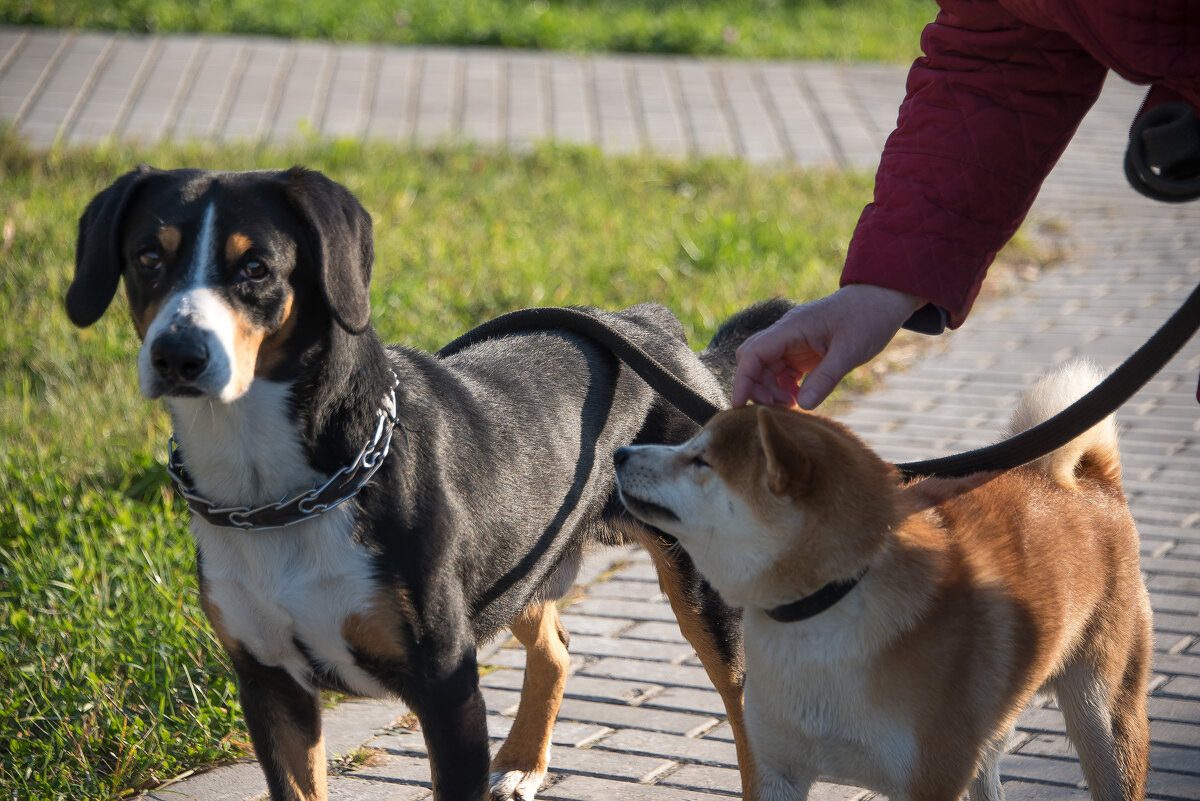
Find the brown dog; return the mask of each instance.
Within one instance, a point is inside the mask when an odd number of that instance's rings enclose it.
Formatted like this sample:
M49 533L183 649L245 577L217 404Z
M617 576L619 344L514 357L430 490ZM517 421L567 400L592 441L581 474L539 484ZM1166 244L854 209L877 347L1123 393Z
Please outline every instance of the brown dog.
M1145 696L1152 637L1150 605L1139 572L1138 535L1122 494L1115 425L1111 418L1033 466L957 480L931 479L907 483L842 425L821 417L775 407L749 407L719 414L691 441L677 446L637 446L617 452L621 498L636 516L674 535L726 601L745 607L746 719L756 783L747 798L803 799L818 776L853 781L897 799L957 799L969 788L972 801L1002 798L997 762L1018 715L1039 689L1056 695L1095 799L1141 799L1149 764ZM1097 382L1095 368L1077 362L1044 380L1021 403L1012 426L1021 431L1053 414Z

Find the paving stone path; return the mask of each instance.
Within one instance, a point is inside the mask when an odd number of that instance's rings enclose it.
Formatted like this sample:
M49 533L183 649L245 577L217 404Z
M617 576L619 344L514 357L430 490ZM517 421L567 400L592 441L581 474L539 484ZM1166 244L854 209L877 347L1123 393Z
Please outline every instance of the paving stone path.
M542 139L594 144L610 151L649 149L671 154L727 154L752 160L871 168L903 94L903 68L622 56L585 57L508 51L352 46L234 37L132 37L0 27L0 118L36 144L176 138L283 140L296 136L370 137L421 144L457 139L522 148ZM994 440L1021 388L1042 370L1079 353L1114 367L1156 328L1200 280L1200 204L1171 207L1144 201L1125 186L1119 167L1124 139L1142 92L1114 78L1044 189L1030 220L1047 220L1068 254L1065 264L980 305L964 330L941 337L905 370L889 374L876 391L854 400L839 415L889 458L900 461L950 453ZM572 635L573 670L556 733L551 778L538 797L554 801L717 799L739 794L733 747L718 698L675 624L644 553L622 549L595 554L588 562L578 598L562 616ZM1150 798L1200 800L1200 407L1195 398L1200 342L1194 342L1120 413L1126 489L1142 535L1143 567L1155 612L1156 652L1150 704L1152 740ZM366 749L365 763L340 762L330 784L333 799L418 799L431 797L422 737L409 729L400 704L350 700L325 714L330 756ZM1001 766L1008 799L1087 799L1077 760L1065 739L1061 713L1051 706L1028 710ZM244 763L193 776L145 797L158 800L245 801L266 792L256 764ZM499 740L512 722L524 659L520 649L500 641L481 651L481 662L495 667L482 678L492 735ZM873 797L859 788L824 784L812 796L823 801Z

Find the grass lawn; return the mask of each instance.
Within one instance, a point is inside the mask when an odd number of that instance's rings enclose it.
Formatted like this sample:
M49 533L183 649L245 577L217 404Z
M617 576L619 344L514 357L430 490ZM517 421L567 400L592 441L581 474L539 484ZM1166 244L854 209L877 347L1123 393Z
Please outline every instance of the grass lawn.
M803 300L832 288L857 215L870 194L870 176L827 172L759 171L733 161L675 161L644 157L608 158L586 150L545 148L524 156L458 149L422 153L354 144L326 144L286 150L166 146L33 153L0 132L0 373L0 685L0 785L4 797L112 799L188 770L243 753L245 736L230 672L198 607L185 510L169 489L163 466L168 426L162 410L138 398L133 356L138 345L121 296L100 323L81 332L70 325L60 304L72 273L76 219L91 196L142 159L161 167L190 165L233 169L303 164L322 169L354 190L374 217L378 253L372 295L374 321L385 339L434 349L471 326L506 310L532 305L591 304L614 308L653 298L678 312L698 348L726 315L752 301L784 293Z
M0 22L145 32L229 32L372 42L503 46L581 51L630 51L761 58L803 58L908 62L919 54L919 33L937 12L934 0L587 0L359 0L350 4L339 0L201 0L108 0L0 0Z

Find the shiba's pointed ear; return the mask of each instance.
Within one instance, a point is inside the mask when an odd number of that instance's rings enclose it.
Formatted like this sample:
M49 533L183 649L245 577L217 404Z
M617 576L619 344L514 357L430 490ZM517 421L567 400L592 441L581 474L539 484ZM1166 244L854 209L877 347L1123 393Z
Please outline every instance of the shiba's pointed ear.
M765 405L758 407L757 418L760 442L765 458L765 473L768 489L775 495L801 495L806 492L812 477L812 463L797 429L794 417L803 413Z
M122 271L121 237L125 213L140 186L147 177L157 171L143 163L136 169L122 176L101 192L89 203L79 221L75 263L75 275L66 295L65 304L68 316L75 325L85 327L94 323L102 316L115 295Z

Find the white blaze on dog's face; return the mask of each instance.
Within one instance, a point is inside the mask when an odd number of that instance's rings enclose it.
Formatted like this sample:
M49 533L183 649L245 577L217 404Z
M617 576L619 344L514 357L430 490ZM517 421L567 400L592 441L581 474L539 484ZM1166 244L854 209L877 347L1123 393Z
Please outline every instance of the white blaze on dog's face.
M125 283L134 322L143 340L138 356L139 386L144 397L207 397L228 403L243 397L256 377L268 373L277 362L281 344L292 334L294 290L288 279L297 257L297 244L291 237L280 235L277 224L263 225L250 214L247 219L222 219L216 202L202 195L193 201L163 206L156 215L137 217L156 221L151 226L126 232L123 242L126 260Z
M887 467L834 424L812 415L771 407L750 407L718 413L694 439L677 446L631 446L618 455L617 482L623 502L634 516L678 538L699 569L728 602L735 605L769 607L812 593L825 584L854 574L879 546L887 523L868 498L892 485Z

